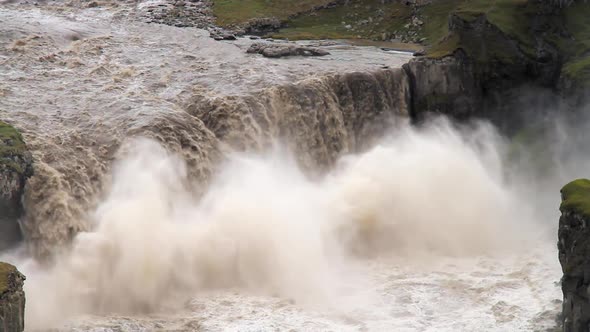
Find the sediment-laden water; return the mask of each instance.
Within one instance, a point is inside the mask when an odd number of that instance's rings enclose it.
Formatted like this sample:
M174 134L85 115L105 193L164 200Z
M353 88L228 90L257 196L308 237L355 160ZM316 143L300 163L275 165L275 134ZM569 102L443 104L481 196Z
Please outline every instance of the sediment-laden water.
M331 55L319 58L268 59L244 53L252 41L216 42L204 30L143 23L143 4L121 3L89 8L61 5L2 4L0 11L0 117L22 130L35 159L35 174L26 187L23 248L3 255L27 275L27 327L33 329L56 328L66 331L258 331L262 330L395 331L542 331L552 327L560 305L559 277L554 237L559 199L558 184L579 172L587 161L558 155L568 138L549 136L556 153L542 178L531 166L526 150L507 141L485 122L461 127L439 118L418 128L408 124L409 80L399 67L411 57L374 48L323 43ZM55 257L51 267L32 258Z

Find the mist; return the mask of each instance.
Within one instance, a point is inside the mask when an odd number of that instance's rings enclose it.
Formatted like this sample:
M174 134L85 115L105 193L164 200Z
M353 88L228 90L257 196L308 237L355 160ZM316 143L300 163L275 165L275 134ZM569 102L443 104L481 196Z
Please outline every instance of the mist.
M16 264L27 277L27 326L34 329L56 326L73 317L83 314L136 314L156 311L166 307L179 307L203 291L215 289L237 289L289 299L304 307L346 309L372 300L362 291L367 280L355 266L364 260L394 258L409 265L449 257L504 256L554 241L560 185L573 176L582 176L590 161L586 153L582 158L575 152L584 141L583 137L574 138L572 127L590 123L561 121L545 127L537 137L547 153L535 156L528 142L516 143L503 137L485 121L458 126L441 117L418 127L397 128L366 152L343 156L331 171L319 178L311 178L298 167L297 158L281 145L261 154L233 153L223 162L204 196L197 197L198 185L191 182L183 159L167 151L155 141L139 138L128 141L122 156L113 167L109 192L96 210L91 213L94 231L78 234L71 247L59 255L51 269L40 266L34 261L10 253L6 259Z

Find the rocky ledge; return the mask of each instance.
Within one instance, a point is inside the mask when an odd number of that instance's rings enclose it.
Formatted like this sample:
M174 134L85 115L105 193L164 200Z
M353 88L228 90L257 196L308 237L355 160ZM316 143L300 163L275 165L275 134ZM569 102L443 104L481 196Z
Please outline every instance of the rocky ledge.
M331 54L324 50L318 48L302 46L295 44L290 43L288 44L279 44L257 43L253 43L249 48L246 53L256 53L261 54L266 57L273 58L277 58L289 56L323 56Z
M21 234L18 221L23 211L22 204L22 197L26 180L32 175L32 159L31 155L28 151L21 135L15 128L1 121L0 122L0 250L5 249L13 245L21 239Z
M13 265L6 263L0 261L0 331L5 332L20 332L24 330L25 296L23 289L24 280L27 279Z
M584 179L578 179L564 186L561 191L562 199L560 210L562 214L559 221L558 241L559 259L563 270L562 289L564 298L562 319L563 331L569 332L588 331L590 327L590 180Z

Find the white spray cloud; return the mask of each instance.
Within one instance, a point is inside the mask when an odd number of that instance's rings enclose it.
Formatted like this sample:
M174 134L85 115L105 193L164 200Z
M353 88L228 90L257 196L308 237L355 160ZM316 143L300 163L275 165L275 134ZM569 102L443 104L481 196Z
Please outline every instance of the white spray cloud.
M367 255L403 255L416 258L437 256L489 254L523 245L528 233L519 229L528 227L526 213L519 211L520 202L504 182L499 140L489 127L479 126L463 134L444 121L420 130L403 129L368 152L343 158L333 170L320 180L309 180L286 154L272 153L263 156L233 155L222 167L205 196L198 200L193 197L184 162L154 142L143 139L133 141L126 156L114 165L110 192L94 214L96 223L94 231L78 235L71 250L59 257L54 267L46 271L30 261L18 265L27 275L27 321L30 327L47 327L80 313L138 313L155 310L164 303L180 303L206 289L222 287L237 287L292 299L303 305L336 305L342 295L340 287L355 261Z

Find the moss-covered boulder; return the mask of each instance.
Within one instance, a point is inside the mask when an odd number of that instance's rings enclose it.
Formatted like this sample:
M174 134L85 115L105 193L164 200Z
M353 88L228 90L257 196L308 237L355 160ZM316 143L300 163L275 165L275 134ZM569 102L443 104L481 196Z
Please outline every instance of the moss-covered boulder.
M4 122L0 121L0 250L4 249L14 244L20 240L21 236L18 220L21 216L23 211L21 199L26 181L32 174L32 158L21 135L15 128Z
M564 331L588 331L590 327L590 180L584 179L578 179L564 186L561 191L562 201L560 208L562 214L559 221L558 241L559 259L563 270L562 289L564 298L562 315Z
M16 267L8 263L0 262L0 332L20 332L24 330L25 298L25 294L23 290L23 286L25 278L16 268Z

